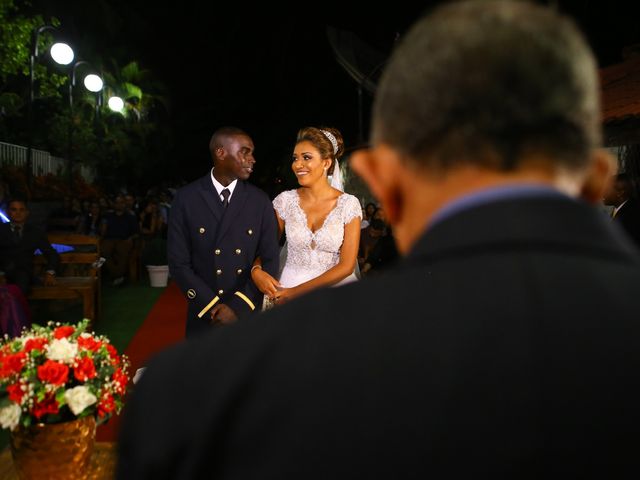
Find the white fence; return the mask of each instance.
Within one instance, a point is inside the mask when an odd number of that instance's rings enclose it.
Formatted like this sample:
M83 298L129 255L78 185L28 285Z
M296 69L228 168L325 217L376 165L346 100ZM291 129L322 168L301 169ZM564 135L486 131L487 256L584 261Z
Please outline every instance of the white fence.
M61 174L66 166L67 161L63 158L53 156L48 152L36 149L32 149L32 175ZM0 143L0 165L25 166L27 161L27 147L1 142ZM89 182L92 182L95 176L93 169L82 164L80 167L80 173L83 178Z

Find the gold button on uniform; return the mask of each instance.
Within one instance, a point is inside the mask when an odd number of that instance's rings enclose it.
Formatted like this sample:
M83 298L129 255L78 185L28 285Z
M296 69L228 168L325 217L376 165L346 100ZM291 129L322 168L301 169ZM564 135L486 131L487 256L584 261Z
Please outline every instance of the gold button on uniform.
M196 293L194 289L190 289L187 291L187 295L189 299L192 299L196 297Z
M221 275L222 274L222 270L221 269L217 269L216 272L217 275Z
M224 290L220 289L218 292L219 295L222 295L224 292Z
M219 249L215 249L214 253L216 254L214 255L219 255L221 254L221 250Z
M247 233L248 235L252 235L253 234L253 230L252 229L248 229Z
M201 234L205 233L205 228L201 227L199 229L199 233Z
M242 269L238 269L237 272L238 275L241 275L243 271Z
M240 250L239 248L235 250L235 253L238 255L242 254L241 253L241 248Z

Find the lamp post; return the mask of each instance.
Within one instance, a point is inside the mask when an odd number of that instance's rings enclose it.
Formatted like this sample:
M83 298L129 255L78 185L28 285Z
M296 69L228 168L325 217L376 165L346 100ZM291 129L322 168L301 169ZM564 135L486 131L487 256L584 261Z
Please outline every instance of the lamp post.
M67 158L68 166L68 177L70 193L72 193L73 187L73 141L74 125L73 92L76 82L76 71L79 66L86 65L93 69L93 68L89 62L83 60L79 60L74 63L69 72L69 117L68 140ZM85 79L84 84L87 89L94 92L99 92L102 88L103 84L101 78L94 74L89 74Z
M30 188L32 184L33 142L33 107L35 99L35 63L39 56L38 51L38 46L39 35L43 32L49 30L58 30L52 25L46 24L33 29L31 37L31 45L29 63L29 94L27 116L27 121L28 141L27 150L26 173L27 184ZM50 50L52 58L58 63L63 65L67 65L73 61L74 55L73 50L67 44L59 42L53 45Z
M84 82L85 88L90 91L96 93L95 105L94 124L97 129L100 115L100 109L102 105L103 97L103 88L104 84L101 77L94 74L90 74L85 77Z

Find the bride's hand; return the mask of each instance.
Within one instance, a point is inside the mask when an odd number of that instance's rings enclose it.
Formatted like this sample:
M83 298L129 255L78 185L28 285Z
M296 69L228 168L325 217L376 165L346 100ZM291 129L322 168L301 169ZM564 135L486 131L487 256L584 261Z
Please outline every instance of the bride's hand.
M294 288L280 288L277 292L275 296L275 303L279 305L290 301L299 295L298 291Z
M275 296L281 286L279 282L271 276L271 275L260 268L255 268L251 273L252 280L258 289L264 294L271 298Z

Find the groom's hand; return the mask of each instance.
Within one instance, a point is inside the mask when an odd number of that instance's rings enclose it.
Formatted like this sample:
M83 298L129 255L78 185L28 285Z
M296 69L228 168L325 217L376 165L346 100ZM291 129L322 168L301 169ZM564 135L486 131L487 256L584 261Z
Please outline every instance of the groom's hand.
M236 314L230 307L225 304L217 304L211 311L211 318L210 325L216 325L233 323L237 318Z

